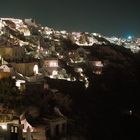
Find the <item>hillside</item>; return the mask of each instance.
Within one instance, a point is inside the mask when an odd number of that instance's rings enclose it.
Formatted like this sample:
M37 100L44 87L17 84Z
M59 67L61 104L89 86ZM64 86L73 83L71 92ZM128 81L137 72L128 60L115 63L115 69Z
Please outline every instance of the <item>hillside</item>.
M75 125L71 131L75 134L82 135L88 139L106 139L110 140L114 139L119 140L117 139L133 138L134 135L139 136L137 132L135 133L129 125L130 119L132 122L134 118L140 119L140 106L139 101L140 97L139 93L140 77L139 68L140 70L140 43L139 39L130 40L113 37L107 37L97 33L79 32L56 31L52 28L42 26L31 19L0 18L0 51L1 69L5 70L3 66L4 65L7 71L15 80L27 85L28 89L20 98L16 98L19 89L15 88L12 91L14 99L20 101L22 108L32 106L34 106L40 109L40 117L44 117L48 112L49 107L59 106L60 110L69 118L75 121ZM6 100L10 93L8 89L13 88L13 83L7 84L5 79L1 84L6 83L8 88L6 89L4 85L1 89L1 95L3 98L6 91ZM40 90L40 86L38 83L44 82L45 81L43 92ZM131 129L132 134L126 135L127 131L125 131L127 127ZM12 102L12 108L15 105L12 98L7 102ZM126 116L127 120L125 125L123 120ZM1 73L1 77L3 77L3 73ZM131 120L131 113L133 117Z
M42 73L47 76L51 78L63 79L71 81L79 80L84 82L86 87L88 87L89 83L87 75L85 73L88 71L95 73L100 73L102 67L107 65L112 62L127 63L133 56L132 51L136 50L136 48L132 49L131 48L125 49L125 45L133 43L129 41L119 40L119 44L114 38L114 43L112 38L108 38L99 34L95 33L81 32L73 32L69 33L66 31L55 31L54 29L47 27L43 27L39 24L37 24L34 20L30 19L26 19L22 20L23 19L5 18L1 18L0 23L0 53L3 58L7 63L11 63L15 62L18 63L22 63L37 62L39 69L39 73ZM46 60L47 59L52 59L59 60L59 71L54 71L54 74L48 73L42 64L42 60ZM31 75L31 73L26 75L25 72L17 71L25 77L23 79L27 79L25 76ZM137 48L138 53L139 48L137 42L133 42ZM17 68L14 64L14 68L17 69Z

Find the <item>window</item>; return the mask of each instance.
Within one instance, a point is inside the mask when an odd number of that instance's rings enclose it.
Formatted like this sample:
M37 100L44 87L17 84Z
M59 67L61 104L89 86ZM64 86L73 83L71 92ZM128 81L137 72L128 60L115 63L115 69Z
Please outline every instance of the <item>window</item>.
M15 127L15 133L18 133L18 127Z
M12 134L14 131L14 127L12 125L11 130Z

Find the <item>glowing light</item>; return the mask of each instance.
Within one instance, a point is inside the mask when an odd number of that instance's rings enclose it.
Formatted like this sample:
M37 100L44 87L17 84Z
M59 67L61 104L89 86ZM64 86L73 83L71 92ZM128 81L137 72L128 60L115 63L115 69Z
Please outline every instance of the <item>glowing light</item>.
M101 61L94 61L93 64L94 66L99 67L103 67L103 65Z
M61 54L57 53L57 57L58 56Z
M129 114L132 115L132 110L131 111L130 109Z
M38 74L38 65L34 65L34 66L33 70L35 75Z
M24 36L30 36L31 34L29 30L27 30L24 32Z
M58 63L54 61L51 61L49 65L51 66L49 67L58 67Z
M52 74L53 76L58 75L58 71L54 70L53 70Z
M7 130L7 125L6 124L2 124L1 126L3 130Z
M20 90L21 87L21 83L22 84L26 82L23 80L17 80L16 83L16 88L17 86Z
M53 75L48 76L51 78L54 78Z
M132 40L132 36L128 36L128 39L131 40Z
M67 78L67 81L71 81L71 79L69 78Z
M89 86L89 81L87 79L85 82L85 88L88 88Z
M61 55L60 54L59 59L63 59L64 57L65 56Z
M94 36L97 36L97 33L93 33Z

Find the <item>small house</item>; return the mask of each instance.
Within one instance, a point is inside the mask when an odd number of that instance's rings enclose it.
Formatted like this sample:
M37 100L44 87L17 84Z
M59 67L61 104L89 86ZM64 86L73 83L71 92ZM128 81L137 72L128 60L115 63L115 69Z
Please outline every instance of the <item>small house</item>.
M6 65L2 65L1 67L0 65L0 79L1 79L11 76L11 72L10 68Z
M104 65L103 65L102 61L96 60L98 61L90 61L91 64L93 69L93 73L98 75L102 74L102 70Z
M52 74L57 72L59 68L59 63L57 58L47 59L49 58L43 60L43 66L47 71L51 76Z

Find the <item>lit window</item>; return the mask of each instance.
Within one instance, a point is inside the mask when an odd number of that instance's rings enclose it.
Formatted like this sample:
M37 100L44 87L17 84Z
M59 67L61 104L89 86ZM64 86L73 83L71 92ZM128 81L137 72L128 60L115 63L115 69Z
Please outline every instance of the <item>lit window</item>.
M58 63L53 61L51 61L49 65L51 66L49 67L58 67Z
M58 75L58 71L54 70L52 73L53 76Z

